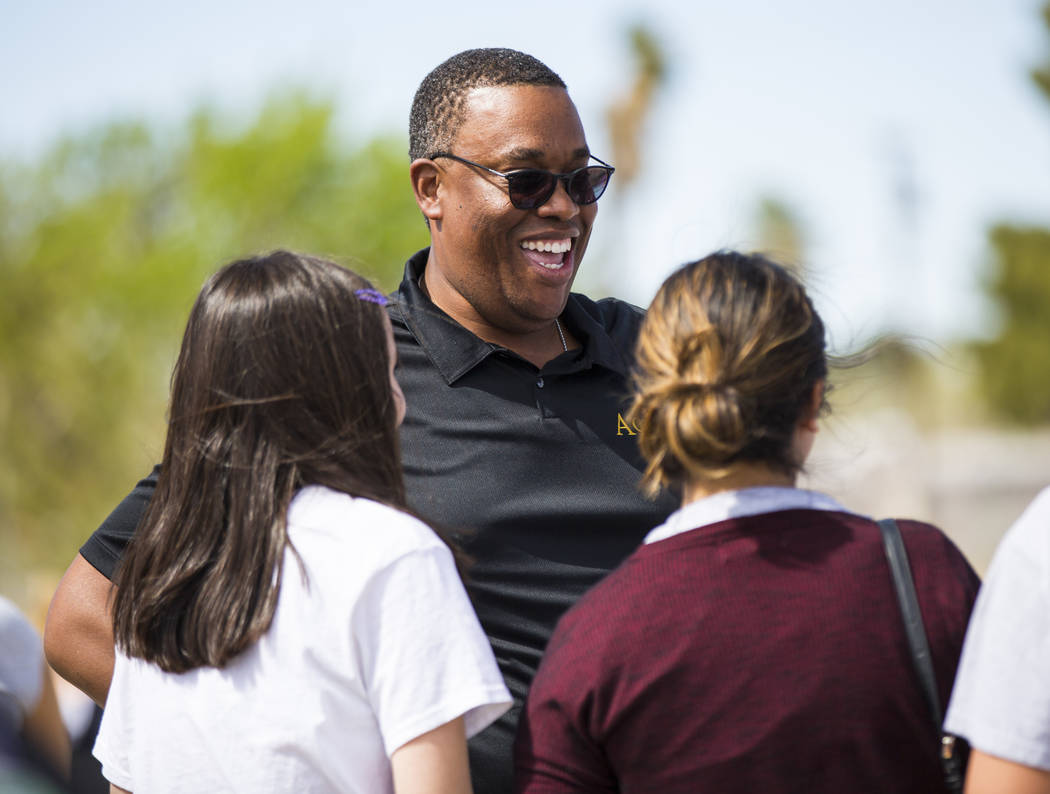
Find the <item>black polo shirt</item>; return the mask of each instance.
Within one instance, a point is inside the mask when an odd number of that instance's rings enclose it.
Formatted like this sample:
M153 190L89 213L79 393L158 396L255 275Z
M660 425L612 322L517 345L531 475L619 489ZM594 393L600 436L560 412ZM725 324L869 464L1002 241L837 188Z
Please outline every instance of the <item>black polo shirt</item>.
M560 320L582 346L559 356L540 369L511 351L481 340L435 306L418 285L427 257L426 249L411 257L390 313L399 355L397 376L406 395L407 414L400 433L408 499L422 515L453 529L462 528L474 532L464 544L474 560L467 587L517 706L521 704L558 618L589 588L638 546L648 530L659 524L677 505L668 495L654 503L641 495L637 485L644 467L632 431L624 421L634 343L644 315L640 309L615 299L596 301L572 293ZM513 769L510 750L518 714L517 708L470 743L475 787L478 792L507 790Z
M517 707L471 742L471 760L476 792L509 790L513 767L511 749L519 709L558 618L588 589L639 545L645 534L677 506L668 495L653 503L636 488L643 468L632 429L624 422L633 347L643 315L640 309L615 299L595 301L573 293L560 319L582 346L559 356L540 369L511 351L481 340L435 306L418 285L429 252L425 248L407 262L404 278L389 307L399 358L397 376L407 399L407 415L400 431L408 501L422 516L462 534L473 561L468 588ZM156 486L157 468L127 496L80 550L85 559L109 578Z

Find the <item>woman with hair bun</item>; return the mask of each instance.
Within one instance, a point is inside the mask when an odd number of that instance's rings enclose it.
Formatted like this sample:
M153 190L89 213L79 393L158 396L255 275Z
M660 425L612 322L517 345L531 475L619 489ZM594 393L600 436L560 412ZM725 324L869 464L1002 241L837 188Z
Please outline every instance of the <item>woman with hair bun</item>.
M652 493L665 486L680 492L683 507L648 534L642 546L562 618L531 689L517 742L518 789L523 792L602 791L691 792L945 792L938 740L911 658L878 525L821 494L794 485L811 449L824 403L828 365L823 324L800 283L783 268L761 256L722 251L682 267L664 282L649 310L638 342L636 392L629 415L648 465L642 485ZM901 528L925 622L942 702L946 702L979 580L961 553L937 527L902 519Z

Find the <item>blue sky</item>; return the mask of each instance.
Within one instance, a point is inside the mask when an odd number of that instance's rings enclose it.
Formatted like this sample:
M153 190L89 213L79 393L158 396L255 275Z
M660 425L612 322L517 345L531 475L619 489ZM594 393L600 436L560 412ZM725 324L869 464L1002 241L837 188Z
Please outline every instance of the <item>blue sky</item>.
M0 123L0 157L30 158L61 134L120 116L178 122L199 100L249 112L269 90L281 84L310 85L338 100L348 134L404 130L412 92L426 71L455 51L476 46L511 46L535 54L562 75L580 109L593 151L603 157L608 150L603 111L631 71L622 29L640 18L664 41L672 73L646 130L646 173L629 192L609 188L578 286L606 289L644 305L671 267L720 247L753 248L757 243L754 220L758 197L771 194L790 205L803 222L814 293L840 347L888 326L942 341L988 333L995 321L976 288L987 258L986 229L998 219L1050 224L1050 107L1027 81L1027 70L1050 55L1036 0L885 0L877 4L823 0L649 0L645 2L422 3L307 0L294 4L240 0L173 4L2 0L4 27L0 59L0 96L7 111ZM916 198L908 210L897 198L903 184Z

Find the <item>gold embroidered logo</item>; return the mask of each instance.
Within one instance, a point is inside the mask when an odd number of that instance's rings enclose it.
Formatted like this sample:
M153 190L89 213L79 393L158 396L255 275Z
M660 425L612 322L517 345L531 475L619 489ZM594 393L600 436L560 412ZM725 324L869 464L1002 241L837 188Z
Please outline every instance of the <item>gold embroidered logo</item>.
M617 415L617 436L623 436L625 433L630 436L635 436L637 433L637 428L627 423L627 422L619 412Z

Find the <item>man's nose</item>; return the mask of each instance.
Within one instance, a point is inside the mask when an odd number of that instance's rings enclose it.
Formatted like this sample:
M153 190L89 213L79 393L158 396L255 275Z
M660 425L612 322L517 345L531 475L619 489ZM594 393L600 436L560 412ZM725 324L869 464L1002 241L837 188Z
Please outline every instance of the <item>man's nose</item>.
M580 207L568 194L564 179L558 179L554 192L548 200L538 208L539 215L546 217L555 217L561 220L567 220L579 215Z

